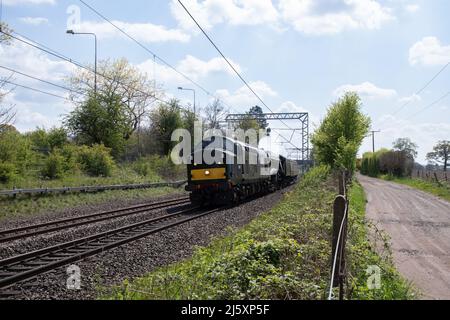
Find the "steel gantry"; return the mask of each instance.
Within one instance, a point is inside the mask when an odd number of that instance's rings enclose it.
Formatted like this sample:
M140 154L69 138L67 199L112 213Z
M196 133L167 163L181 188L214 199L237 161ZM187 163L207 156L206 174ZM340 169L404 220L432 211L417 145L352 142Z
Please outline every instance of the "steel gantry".
M291 131L292 133L289 140L280 134L284 139L283 144L288 144L293 147L285 149L290 152L290 156L296 155L296 160L304 167L308 166L310 162L309 132L309 113L262 113L260 114L229 114L226 118L225 123L226 121L230 127L234 123L244 121L242 120L269 121L299 121L301 126L296 126L292 128L270 129L274 131ZM297 141L292 141L296 132L300 132L301 136L300 145Z

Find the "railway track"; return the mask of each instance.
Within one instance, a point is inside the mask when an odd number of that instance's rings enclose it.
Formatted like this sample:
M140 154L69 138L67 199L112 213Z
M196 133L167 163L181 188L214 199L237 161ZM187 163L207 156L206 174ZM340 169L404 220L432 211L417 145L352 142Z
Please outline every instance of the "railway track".
M168 208L176 205L189 204L189 198L187 198L176 199L128 207L109 211L105 211L93 214L71 218L58 220L46 223L32 225L18 228L0 231L0 243L10 242L11 241L28 238L34 236L63 230L76 227L115 219L147 212L153 210Z
M199 208L191 208L180 212L169 214L94 235L24 254L5 259L0 261L0 294L5 290L18 283L35 278L37 276L106 251L137 240L156 233L188 222L216 212L224 208L216 208L198 212Z

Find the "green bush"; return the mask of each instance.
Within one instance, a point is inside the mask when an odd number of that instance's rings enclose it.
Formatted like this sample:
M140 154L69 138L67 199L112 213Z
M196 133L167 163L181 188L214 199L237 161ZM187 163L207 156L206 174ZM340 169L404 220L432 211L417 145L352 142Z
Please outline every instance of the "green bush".
M65 165L66 161L65 157L58 152L56 151L57 152L52 152L46 160L45 164L41 172L41 174L44 178L53 179L57 179L62 178L67 170L67 169Z
M115 165L114 161L111 155L111 149L107 148L103 145L95 145L91 147L84 146L80 148L78 158L84 172L92 176L100 176L107 177L111 176Z
M16 168L13 164L4 162L0 162L0 183L8 183L12 181L15 177L16 173Z
M0 162L13 163L16 169L17 173L23 173L31 163L35 160L35 156L31 148L29 140L14 129L12 129L5 131L0 132Z
M154 171L150 162L145 158L140 158L134 163L133 163L132 167L135 172L140 175L146 177L150 176L155 175Z

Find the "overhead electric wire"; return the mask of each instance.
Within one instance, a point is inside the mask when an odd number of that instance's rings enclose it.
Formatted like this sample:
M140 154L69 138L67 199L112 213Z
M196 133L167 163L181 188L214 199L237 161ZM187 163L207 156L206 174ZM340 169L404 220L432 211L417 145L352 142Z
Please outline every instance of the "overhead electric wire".
M4 83L7 83L14 86L19 87L32 91L47 95L62 99L72 102L73 101L66 97L65 97L52 93L38 89L24 85L20 84L7 80L3 80Z
M87 95L86 93L80 92L64 86L45 80L28 74L22 72L8 67L2 66L0 64L0 68L7 70L16 74L18 74L43 83L71 92L76 93L83 95Z
M206 88L173 66L168 62L162 58L153 51L139 41L120 27L118 26L108 18L93 7L84 1L83 0L79 0L80 2L92 11L111 25L128 38L134 42L140 47L151 55L152 55L154 59L158 59L161 62L166 66L181 76L200 89L207 95L213 98L218 99L218 97L209 92Z
M414 96L417 96L425 90L449 65L450 67L450 62L449 62L441 68L432 78L432 79L425 84L420 90L415 93L414 92ZM395 115L397 114L413 101L411 98L410 100L406 101L402 106L393 113L393 115Z
M78 67L95 74L95 72L93 69L78 62L73 59L69 58L58 52L54 50L44 46L33 40L29 40L27 41L2 30L0 32L20 42L53 56L62 60L70 63ZM124 86L125 87L130 88L130 86L125 84L124 83L110 77L99 72L97 72L97 76L98 75L105 79L115 82ZM168 104L171 103L160 98L155 95L151 95L151 97L158 101L163 103ZM136 91L146 95L149 94L141 90L136 90Z
M448 96L450 96L450 90L438 99L433 102L412 115L405 120L409 120L413 118L419 114L430 108L434 106L443 100Z
M182 2L181 0L178 0L179 3L194 22L200 30L208 40L218 52L229 66L245 85L255 96L271 113L275 113L272 110L262 99L251 86L237 70L229 60L219 48L212 39L206 32L203 28ZM279 133L279 137L280 136L293 146L298 149L300 149L290 141ZM290 126L285 123L284 121L280 120L280 122L284 124L287 128L293 130Z

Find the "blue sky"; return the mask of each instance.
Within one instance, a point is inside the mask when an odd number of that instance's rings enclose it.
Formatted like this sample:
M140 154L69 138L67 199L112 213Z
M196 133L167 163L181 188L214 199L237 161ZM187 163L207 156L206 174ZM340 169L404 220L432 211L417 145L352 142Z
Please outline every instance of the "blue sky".
M450 139L450 97L414 117L415 113L436 100L450 90L450 66L419 95L413 95L450 61L450 2L446 0L378 0L184 0L185 4L273 111L308 111L315 125L323 117L328 106L347 90L357 91L363 99L364 111L373 119L373 129L382 131L377 137L377 147L390 147L395 138L408 136L420 145L419 161L424 163L426 154L438 140ZM91 5L121 26L149 48L223 100L236 111L245 111L258 102L223 62L214 49L198 31L176 1L148 0L111 1L101 0L85 0ZM160 64L154 65L152 56L118 33L78 1L50 0L3 0L3 19L16 31L24 35L83 63L90 63L93 59L93 43L92 38L66 35L65 31L74 5L80 9L80 21L72 28L97 33L99 40L99 59L118 58L124 57L163 85L168 96L174 96L186 103L192 101L189 92L180 93L175 89L180 85L190 87L194 86ZM71 110L72 106L63 100L17 88L7 100L19 110L16 125L22 132L40 126L49 127L60 124L60 115ZM59 83L73 70L72 66L25 46L14 43L9 47L0 48L0 64ZM15 82L64 95L65 93L16 75ZM197 89L198 105L204 106L212 99ZM371 139L367 139L360 152L371 150ZM395 113L408 99L412 102L399 112ZM0 76L9 75L4 70L0 70Z

